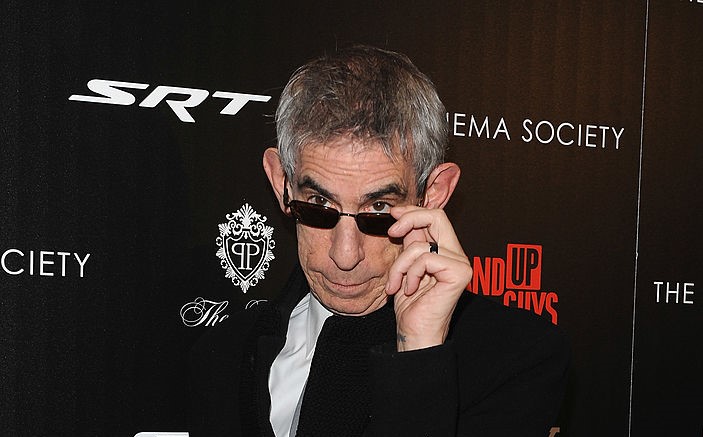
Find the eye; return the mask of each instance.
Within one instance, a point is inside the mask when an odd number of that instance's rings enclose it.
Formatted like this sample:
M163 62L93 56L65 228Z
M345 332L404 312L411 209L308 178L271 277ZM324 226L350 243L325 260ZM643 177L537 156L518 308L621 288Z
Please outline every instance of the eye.
M381 201L377 201L377 202L372 203L368 209L368 212L377 213L390 213L390 208L393 206L385 202Z
M324 197L320 195L312 195L308 197L307 201L310 203L321 206L332 207L330 202Z

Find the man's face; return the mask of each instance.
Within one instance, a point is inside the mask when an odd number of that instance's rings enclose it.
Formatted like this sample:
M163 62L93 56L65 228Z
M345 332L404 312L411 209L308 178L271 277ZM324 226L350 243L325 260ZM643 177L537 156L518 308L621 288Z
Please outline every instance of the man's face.
M300 200L332 207L342 212L353 213L366 211L375 212L389 212L390 207L415 203L417 197L413 170L408 162L400 159L394 162L383 153L379 144L364 144L346 137L342 137L324 144L306 146L300 156L295 174L291 184L291 199ZM342 314L364 315L374 311L386 303L387 297L384 289L388 271L402 249L402 244L393 243L386 237L366 235L360 231L352 217L342 216L334 229L313 228L298 223L297 228L298 249L300 262L313 292L324 305L335 312Z

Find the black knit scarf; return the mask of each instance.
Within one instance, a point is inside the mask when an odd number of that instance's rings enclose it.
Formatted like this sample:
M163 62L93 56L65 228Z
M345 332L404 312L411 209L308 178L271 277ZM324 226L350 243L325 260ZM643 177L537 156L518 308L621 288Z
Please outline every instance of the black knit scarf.
M369 365L370 351L374 346L388 343L395 344L396 328L392 299L384 307L366 316L360 317L333 315L327 319L318 338L304 395L299 419L297 437L330 437L361 436L369 416L370 391L369 382L370 378ZM243 436L250 437L265 436L274 437L269 417L270 402L267 381L271 363L285 342L285 328L290 310L266 303L262 307L247 344L243 358L240 387L240 413ZM264 356L256 352L262 345L268 346L263 349L269 352ZM301 279L300 285L290 287L295 290L304 285Z
M333 315L327 319L318 338L307 384L304 393L296 437L348 437L361 435L369 416L370 393L369 380L369 354L372 347L380 344L394 342L396 337L395 318L391 303L366 316L358 317Z

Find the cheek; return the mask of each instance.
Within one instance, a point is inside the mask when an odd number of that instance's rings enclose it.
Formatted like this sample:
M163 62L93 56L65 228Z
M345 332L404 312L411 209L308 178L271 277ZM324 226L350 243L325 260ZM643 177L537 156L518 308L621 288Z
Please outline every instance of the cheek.
M329 245L329 231L311 228L303 225L298 225L296 230L297 238L298 253L301 264L304 266L310 262L320 264L314 261L328 257Z
M331 231L316 229L308 227L299 224L297 228L298 254L302 266L307 267L314 271L325 267L330 260L329 253L331 242L330 238ZM364 249L367 267L378 272L387 272L390 267L402 251L402 244L395 244L386 239L375 237L367 237L364 242Z
M373 262L384 269L386 272L397 258L402 250L402 245L394 244L390 243L387 239L377 239L377 237L370 237L374 239L374 244L369 245L373 248L369 252L372 254Z

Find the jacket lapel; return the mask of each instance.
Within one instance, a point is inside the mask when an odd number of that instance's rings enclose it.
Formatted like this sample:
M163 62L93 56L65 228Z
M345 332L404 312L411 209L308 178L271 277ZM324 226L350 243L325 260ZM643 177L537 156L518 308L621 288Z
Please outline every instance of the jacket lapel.
M301 268L297 266L280 295L280 299L276 302L263 304L251 333L247 346L247 350L243 357L245 361L242 365L243 369L240 394L242 410L242 428L244 436L262 436L273 437L274 433L270 421L270 394L268 388L268 381L270 369L273 362L285 343L289 318L292 311L305 294L309 293L309 287Z

